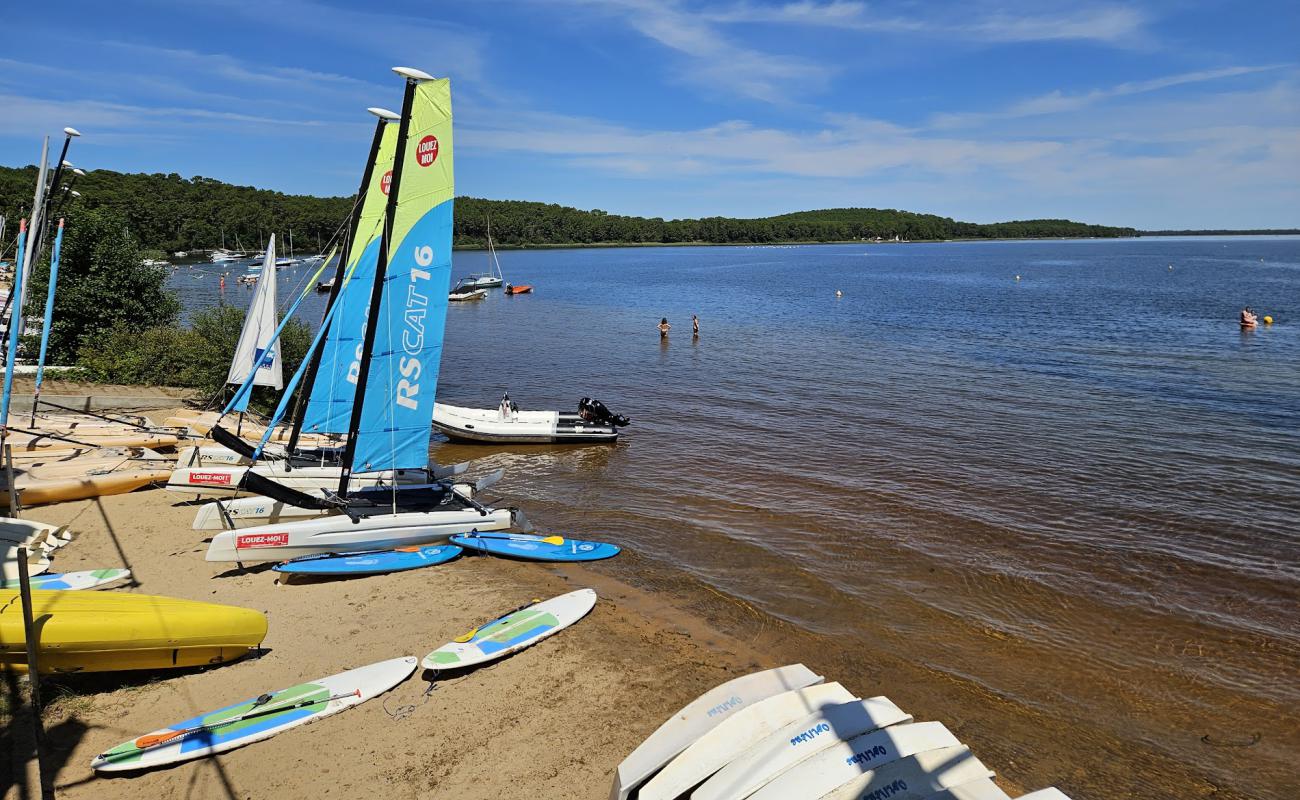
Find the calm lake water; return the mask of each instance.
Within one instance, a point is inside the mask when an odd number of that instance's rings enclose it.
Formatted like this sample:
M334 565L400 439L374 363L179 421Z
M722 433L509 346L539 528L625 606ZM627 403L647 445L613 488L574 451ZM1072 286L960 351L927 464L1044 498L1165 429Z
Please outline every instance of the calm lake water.
M699 589L700 609L725 622L727 604L752 610L755 619L729 618L772 654L809 663L861 692L888 694L919 718L942 718L994 769L1037 786L1054 783L1084 798L1295 797L1300 762L1300 243L1300 238L1263 237L737 248L706 247L503 252L506 280L536 285L536 294L451 305L438 398L461 405L494 406L505 389L525 408L572 408L581 395L596 396L634 421L617 447L487 449L443 444L434 451L443 464L486 455L484 467L509 467L497 491L546 527L612 540L631 549L608 568L634 583L670 590ZM179 270L172 280L190 309L217 301L214 265ZM1243 304L1278 323L1243 333L1235 320ZM456 275L484 269L483 253L456 253ZM244 306L249 290L230 284L224 298ZM663 315L675 326L666 342L653 329ZM284 270L280 286L293 286L307 271ZM313 296L305 313L318 320L323 301ZM702 336L690 335L690 314L701 316Z

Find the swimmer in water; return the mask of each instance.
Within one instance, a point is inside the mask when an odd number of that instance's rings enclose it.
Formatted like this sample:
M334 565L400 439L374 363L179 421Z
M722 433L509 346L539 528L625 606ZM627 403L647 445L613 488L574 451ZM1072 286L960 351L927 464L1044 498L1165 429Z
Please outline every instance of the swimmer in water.
M657 328L660 332L661 338L666 338L671 327L665 316L658 325Z
M693 337L698 338L700 330L698 318L696 315L692 315Z

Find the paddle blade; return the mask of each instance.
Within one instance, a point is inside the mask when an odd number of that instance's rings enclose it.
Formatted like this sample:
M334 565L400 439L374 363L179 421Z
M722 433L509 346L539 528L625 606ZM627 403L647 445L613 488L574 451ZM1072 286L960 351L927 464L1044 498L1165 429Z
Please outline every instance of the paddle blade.
M139 749L148 749L180 737L184 735L185 731L169 731L162 733L145 735L135 740L134 744Z
M562 545L566 542L563 537L554 535L552 536L544 537L541 541L548 544L557 545Z
M452 641L458 643L466 643L472 640L479 630L479 628L475 628L466 633L454 638Z

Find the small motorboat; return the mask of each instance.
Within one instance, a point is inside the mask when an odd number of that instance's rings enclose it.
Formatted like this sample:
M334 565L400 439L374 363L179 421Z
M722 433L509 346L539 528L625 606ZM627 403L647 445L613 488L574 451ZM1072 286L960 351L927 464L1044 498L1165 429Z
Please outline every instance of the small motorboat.
M463 279L454 286L449 293L449 301L468 301L481 299L485 297L487 293L486 289L479 286L464 279Z
M504 291L506 295L510 295L531 293L534 288L530 285L520 285L516 286L511 284L506 284Z
M331 291L335 283L335 278L331 278L327 281L322 281L317 283L316 290L319 293L327 293Z
M434 403L433 426L454 441L496 444L543 444L612 443L618 439L618 429L631 423L627 417L612 413L601 401L583 397L578 404L578 413L553 411L521 411L507 394L497 409L477 409Z

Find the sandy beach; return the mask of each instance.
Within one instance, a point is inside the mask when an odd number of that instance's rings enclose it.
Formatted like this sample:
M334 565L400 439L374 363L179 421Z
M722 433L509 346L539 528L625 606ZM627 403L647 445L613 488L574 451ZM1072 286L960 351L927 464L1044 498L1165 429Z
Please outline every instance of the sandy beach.
M125 495L32 509L28 517L68 525L79 537L57 556L59 571L123 565L131 567L138 585L118 590L234 604L264 611L270 623L263 656L199 671L46 678L46 721L58 796L68 798L356 797L378 792L387 797L538 798L606 798L616 763L676 709L717 683L775 662L757 648L711 629L684 610L606 576L600 567L550 566L468 556L441 567L359 580L281 584L267 567L243 571L203 561L204 533L189 530L195 507L160 489ZM229 754L127 777L97 778L88 767L94 755L130 737L255 694L391 657L424 654L476 625L522 604L588 585L601 596L593 613L573 627L526 651L485 668L438 677L431 692L419 672L389 693L340 715ZM34 764L27 761L30 720L6 716L6 798L37 797ZM854 692L875 692L869 681L842 676Z

